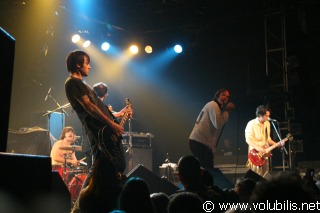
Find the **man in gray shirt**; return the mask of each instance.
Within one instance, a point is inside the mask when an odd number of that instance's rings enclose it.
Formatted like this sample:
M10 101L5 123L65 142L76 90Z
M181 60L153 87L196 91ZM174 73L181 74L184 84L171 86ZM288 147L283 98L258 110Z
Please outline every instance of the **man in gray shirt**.
M194 127L189 137L189 145L190 149L194 156L198 158L200 162L202 167L207 168L214 168L213 162L214 154L218 140L224 125L228 121L229 113L236 107L230 100L230 91L227 89L219 89L215 94L214 99L206 104L203 108L198 116Z

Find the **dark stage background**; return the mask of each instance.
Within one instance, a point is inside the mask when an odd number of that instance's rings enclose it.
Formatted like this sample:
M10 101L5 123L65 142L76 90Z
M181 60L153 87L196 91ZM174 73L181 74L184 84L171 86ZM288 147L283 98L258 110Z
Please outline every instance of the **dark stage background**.
M109 87L108 101L116 110L124 107L126 97L131 99L134 109L133 132L152 133L153 165L155 173L169 154L170 162L177 162L182 155L190 154L187 141L197 116L204 104L211 100L216 90L222 87L229 88L236 108L232 113L221 137L220 147L224 139L229 139L234 150L233 154L247 155L247 146L244 139L244 130L247 122L255 117L255 108L261 104L269 104L272 109L272 117L284 122L283 107L279 106L270 86L271 79L266 75L265 54L264 14L267 9L277 10L282 7L286 11L287 55L294 59L295 67L288 70L289 82L289 94L280 94L280 101L288 100L294 111L293 123L297 126L296 134L298 139L303 141L303 152L296 153L295 162L319 160L320 138L318 134L319 109L320 101L319 54L320 44L319 5L318 1L258 1L254 0L234 1L125 1L121 0L107 1L87 1L92 4L81 9L74 5L76 1L64 1L60 0L42 1L28 0L22 1L1 0L0 5L0 26L9 32L16 40L16 45L9 128L15 130L36 125L34 116L57 108L58 104L63 105L68 103L64 91L64 82L68 75L65 65L65 58L68 51L79 48L70 41L72 33L81 31L86 35L96 39L107 38L117 44L119 48L125 48L130 41L154 42L154 56L158 52L165 52L175 41L182 41L184 48L183 53L168 60L158 61L142 51L124 64L118 62L119 57L113 57L99 50L99 44L90 52L92 69L86 81L91 85L99 81L105 81ZM76 129L77 135L82 135L81 126L76 115L70 108L66 108L65 125L71 125ZM51 97L44 100L51 85ZM235 158L230 159L228 163L237 163ZM281 165L281 160L277 162L276 157L274 164ZM282 154L276 149L275 155Z

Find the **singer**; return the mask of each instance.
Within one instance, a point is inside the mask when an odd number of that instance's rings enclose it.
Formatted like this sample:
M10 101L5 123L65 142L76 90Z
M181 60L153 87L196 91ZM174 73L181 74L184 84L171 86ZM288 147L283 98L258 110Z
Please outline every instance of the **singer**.
M249 151L251 150L255 150L260 153L258 154L265 155L266 153L266 148L277 143L271 139L270 134L270 122L267 120L270 119L270 109L263 105L261 105L256 108L256 118L249 121L245 129L245 133L246 143L247 143L249 147ZM247 162L247 167L261 176L262 176L267 172L269 171L269 160L266 156L267 159L265 164L261 166L256 166L249 158Z
M203 108L199 114L197 118L193 129L189 137L189 147L194 156L198 158L202 167L207 168L213 168L214 164L213 162L215 150L224 126L229 119L229 115L235 106L230 100L230 90L222 88L217 91L214 96L213 100L208 102Z

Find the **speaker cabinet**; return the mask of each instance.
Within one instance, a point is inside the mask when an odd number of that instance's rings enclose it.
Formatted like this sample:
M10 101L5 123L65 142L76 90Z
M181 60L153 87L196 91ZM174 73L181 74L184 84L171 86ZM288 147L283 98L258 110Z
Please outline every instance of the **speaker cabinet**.
M71 202L70 194L66 186L63 182L59 174L52 174L51 161L50 157L44 156L27 155L6 153L0 153L0 167L2 171L0 178L0 187L2 195L6 195L11 198L15 206L19 206L29 212L70 212Z
M217 186L222 189L231 189L235 186L234 185L220 170L221 169L215 168L209 168L211 169L207 169L212 176L214 180L214 185Z
M69 213L71 208L71 195L65 183L61 177L58 171L52 171L51 176L51 190L50 195L52 203L47 204L50 205L54 208L56 212L67 212Z
M9 130L7 145L7 152L10 153L28 154L37 155L41 155L50 156L51 147L55 141L55 138L50 134L48 130L43 129L39 128L24 128L18 131Z
M250 169L249 169L244 176L244 178L248 178L252 179L257 182L262 181L266 181L266 179L253 171ZM269 177L269 172L268 175Z
M149 170L142 165L138 165L130 171L127 175L128 178L135 177L143 178L149 187L150 193L163 192L167 194L169 196L177 191L179 188L167 180L166 179L162 179L154 173Z
M2 77L2 81L0 85L1 110L0 113L0 152L6 152L6 146L8 127L9 121L10 107L11 97L11 93L13 74L14 61L15 45L15 39L10 35L2 28L0 26L0 58L1 70L4 75Z
M152 152L152 148L148 147L132 147L131 154L129 153L131 152L127 152L126 157L127 166L126 167L125 173L127 173L129 172L138 165L140 164L151 171L153 171L152 166L153 168ZM124 151L128 150L128 146L124 146Z
M30 193L45 192L51 190L51 159L46 156L41 156L18 154L4 153L0 153L0 167L3 172L1 173L0 178L0 186L11 191L15 191L19 195L27 195Z

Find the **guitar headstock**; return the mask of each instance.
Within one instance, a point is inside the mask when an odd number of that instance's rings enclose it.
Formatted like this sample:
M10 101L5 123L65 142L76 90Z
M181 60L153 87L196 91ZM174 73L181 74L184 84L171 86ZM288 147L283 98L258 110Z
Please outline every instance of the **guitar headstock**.
M293 139L293 137L289 132L286 137L289 141L292 141Z
M131 102L129 98L126 98L125 101L127 106L131 106Z

